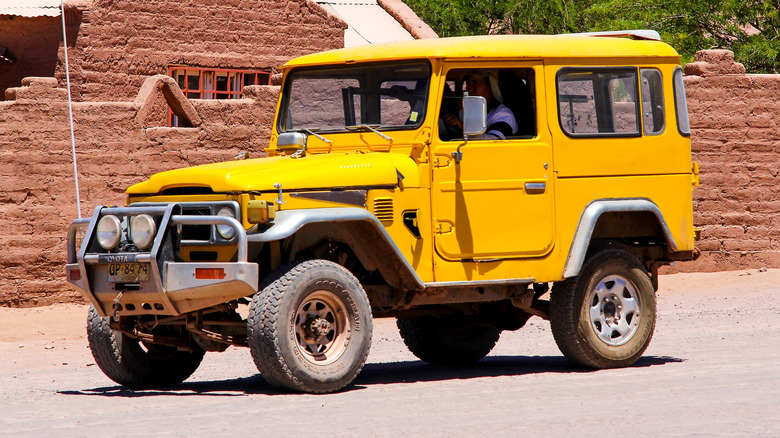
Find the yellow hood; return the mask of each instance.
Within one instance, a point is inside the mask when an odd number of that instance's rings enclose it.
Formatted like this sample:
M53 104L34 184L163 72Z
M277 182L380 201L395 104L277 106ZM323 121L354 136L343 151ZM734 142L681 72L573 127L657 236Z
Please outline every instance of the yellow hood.
M179 169L155 174L146 181L127 188L127 194L156 194L168 189L187 187L208 187L215 193L261 191L275 191L274 184L279 182L284 190L290 190L390 185L396 185L399 180L399 173L404 176L403 187L419 187L419 179L415 162L407 155L387 153L352 154L333 154L311 155L302 158L274 157L225 162Z

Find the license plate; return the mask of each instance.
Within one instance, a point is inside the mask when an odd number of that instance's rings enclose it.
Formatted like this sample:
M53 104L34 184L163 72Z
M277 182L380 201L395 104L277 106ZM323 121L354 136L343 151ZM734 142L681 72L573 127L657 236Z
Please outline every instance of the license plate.
M112 283L135 283L149 280L149 264L132 263L108 264L108 281Z

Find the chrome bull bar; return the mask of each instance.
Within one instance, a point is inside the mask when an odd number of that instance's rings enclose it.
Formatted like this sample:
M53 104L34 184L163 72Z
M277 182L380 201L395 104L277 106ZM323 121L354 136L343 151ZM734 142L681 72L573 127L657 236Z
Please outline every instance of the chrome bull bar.
M258 288L259 265L248 261L248 244L246 232L239 220L224 216L194 216L174 214L176 203L157 206L125 207L98 207L91 218L74 220L68 229L66 279L87 296L102 316L113 315L153 314L176 315L200 309L254 294ZM164 259L161 249L169 237L166 231L169 227L179 225L225 225L234 229L237 249L236 262L179 262ZM107 214L126 216L149 214L163 217L150 252L114 253L88 253L98 219ZM109 260L125 260L130 263L150 264L150 278L128 287L109 282L106 272ZM76 247L78 231L87 228L80 250Z

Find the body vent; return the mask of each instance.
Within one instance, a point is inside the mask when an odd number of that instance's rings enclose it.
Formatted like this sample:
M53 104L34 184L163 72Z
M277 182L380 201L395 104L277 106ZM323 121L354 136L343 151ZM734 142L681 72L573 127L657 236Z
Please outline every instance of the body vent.
M392 198L374 198L374 215L382 222L393 222L393 202Z

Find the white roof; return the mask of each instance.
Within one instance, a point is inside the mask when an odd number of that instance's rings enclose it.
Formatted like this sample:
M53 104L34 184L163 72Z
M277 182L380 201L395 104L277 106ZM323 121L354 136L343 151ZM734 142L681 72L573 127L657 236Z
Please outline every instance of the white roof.
M340 18L347 23L349 27L345 32L345 47L349 47L384 42L414 40L413 36L375 0L314 0L321 6Z
M38 17L43 16L56 17L60 15L60 0L0 0L0 15L7 15L27 17Z

